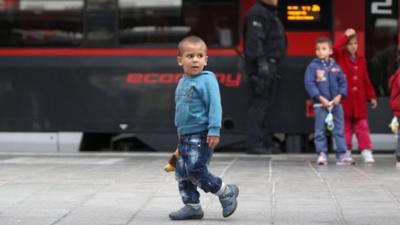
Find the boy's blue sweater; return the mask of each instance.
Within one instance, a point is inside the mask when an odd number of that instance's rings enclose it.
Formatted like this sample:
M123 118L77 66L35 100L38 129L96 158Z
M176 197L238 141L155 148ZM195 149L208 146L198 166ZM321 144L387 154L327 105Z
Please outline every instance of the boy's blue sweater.
M179 81L175 93L175 124L179 134L189 134L208 130L208 136L219 136L220 132L222 116L222 110L219 87L216 77L211 71L202 71L200 74L191 76L183 75Z
M325 61L315 57L306 69L304 81L306 90L314 103L319 103L318 97L321 96L325 97L327 100L331 101L336 96L340 94L342 95L342 98L345 98L347 94L347 83L344 75L341 69L335 61L331 59Z

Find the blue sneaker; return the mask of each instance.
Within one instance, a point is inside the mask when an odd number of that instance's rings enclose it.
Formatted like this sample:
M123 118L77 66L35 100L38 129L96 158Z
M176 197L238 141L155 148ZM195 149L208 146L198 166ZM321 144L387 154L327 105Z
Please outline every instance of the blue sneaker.
M228 191L219 197L223 210L223 217L228 217L234 213L237 207L237 198L239 194L239 188L235 185L227 185Z
M201 207L197 208L197 209L191 206L187 205L185 205L185 206L178 210L169 214L169 218L172 220L183 220L198 219L202 219L204 215L203 211Z

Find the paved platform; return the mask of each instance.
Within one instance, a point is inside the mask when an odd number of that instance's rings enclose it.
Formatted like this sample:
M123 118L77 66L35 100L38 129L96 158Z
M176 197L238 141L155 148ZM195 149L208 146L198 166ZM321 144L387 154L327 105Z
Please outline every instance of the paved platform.
M210 167L213 172L222 177L226 183L236 183L240 188L239 205L235 214L228 218L223 218L219 202L214 195L201 192L201 201L205 214L203 220L189 221L170 221L167 216L170 211L180 208L181 204L173 174L167 174L162 169L169 156L168 154L129 153L109 154L79 153L81 154L0 154L0 225L147 225L180 224L213 225L219 224L256 225L274 224L279 225L400 225L400 170L394 168L394 155L376 155L376 164L366 165L362 163L359 155L355 157L357 161L357 166L336 166L332 160L327 167L319 167L314 164L315 155L292 155L252 156L241 154L216 154Z

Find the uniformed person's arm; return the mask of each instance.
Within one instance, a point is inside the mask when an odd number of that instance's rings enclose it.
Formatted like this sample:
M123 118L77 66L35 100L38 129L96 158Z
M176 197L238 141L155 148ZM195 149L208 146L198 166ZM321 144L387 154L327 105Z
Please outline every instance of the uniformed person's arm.
M252 17L248 17L246 22L246 26L245 53L247 58L251 60L256 62L257 66L257 75L262 76L269 77L270 73L269 67L264 50L264 43L267 37L265 31L265 25L266 27L265 21L261 18L254 16Z
M257 60L261 57L265 57L265 55L263 47L263 41L265 41L266 36L263 25L264 25L262 18L256 17L257 16L247 17L245 28L246 26L245 35L245 54L248 59L253 60Z

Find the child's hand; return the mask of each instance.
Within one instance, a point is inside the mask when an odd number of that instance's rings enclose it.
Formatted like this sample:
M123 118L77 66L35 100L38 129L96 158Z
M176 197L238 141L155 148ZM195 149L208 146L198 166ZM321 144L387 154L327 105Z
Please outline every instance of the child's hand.
M353 28L350 28L346 29L346 30L344 34L348 37L352 35L355 35L356 33L356 32Z
M320 95L319 100L320 102L324 108L328 109L331 105L329 101L325 98L321 96Z
M376 108L378 104L376 99L371 99L371 108L374 109Z
M335 98L331 101L333 102L333 106L336 106L340 104L341 100L341 95L339 95L335 96Z
M207 142L210 148L214 148L218 145L220 140L218 139L220 139L219 136L207 136Z

